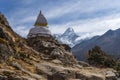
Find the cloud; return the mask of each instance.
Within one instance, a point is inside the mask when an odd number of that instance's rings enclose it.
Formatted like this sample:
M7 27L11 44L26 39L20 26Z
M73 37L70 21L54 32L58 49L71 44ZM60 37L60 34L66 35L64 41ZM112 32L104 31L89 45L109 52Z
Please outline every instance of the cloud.
M69 22L65 24L59 25L51 25L52 27L51 28L52 32L57 33L61 33L59 32L63 33L68 27L72 27L75 31L76 32L79 34L84 33L86 33L82 35L85 36L86 36L87 33L87 37L88 36L92 35L90 36L100 35L107 31L107 30L111 29L116 30L114 29L120 28L120 13L117 14L115 14L99 18L92 19L82 20L78 20ZM60 27L59 28L59 29L56 28Z
M88 33L84 33L84 35L82 35L76 39L76 42L80 40L89 38L89 39L95 36L98 36L104 33L104 31L100 31L98 32L94 32Z
M31 0L29 1L25 0L21 0L19 5L14 7L15 8L11 10L8 17L13 29L14 29L15 31L23 36L26 36L31 27L32 28L39 11L40 8L43 9L43 12L46 17L51 23L49 23L50 31L51 29L52 33L62 33L69 27L73 27L77 33L86 33L82 35L86 35L88 36L92 35L96 35L99 34L99 35L103 33L109 29L115 29L119 28L120 24L120 12L119 14L120 10L119 7L120 7L119 3L120 1L118 0L113 1L113 0L75 0L65 1L63 0L59 1L53 0L53 2L50 0L51 1L41 0L42 1L34 0L36 1ZM13 28L18 28L16 29ZM20 28L20 32L19 30ZM23 33L22 31L23 29ZM43 2L45 3L42 3Z
M87 0L83 0L85 1L81 0L76 1L70 0L72 1L67 1L66 4L65 2L63 6L57 6L54 8L53 8L46 12L47 18L51 18L49 19L53 18L57 18L65 15L68 14L72 13L73 18L75 16L80 16L80 14L86 14L87 13L88 15L88 12L90 16L92 14L90 13L95 13L101 11L101 12L109 10L112 10L117 11L118 10L120 6L119 3L120 1L118 0L114 1L114 2L111 0L99 0L101 1L95 0L89 0L91 1ZM112 5L111 3L112 1Z

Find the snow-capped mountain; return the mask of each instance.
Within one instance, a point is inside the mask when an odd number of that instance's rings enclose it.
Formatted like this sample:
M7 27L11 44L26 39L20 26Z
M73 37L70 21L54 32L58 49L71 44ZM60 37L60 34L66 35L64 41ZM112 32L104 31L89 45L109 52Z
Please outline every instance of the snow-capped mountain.
M69 28L62 34L56 34L54 35L56 39L60 42L64 44L68 44L71 48L72 47L76 44L76 40L79 36L74 32L73 28Z

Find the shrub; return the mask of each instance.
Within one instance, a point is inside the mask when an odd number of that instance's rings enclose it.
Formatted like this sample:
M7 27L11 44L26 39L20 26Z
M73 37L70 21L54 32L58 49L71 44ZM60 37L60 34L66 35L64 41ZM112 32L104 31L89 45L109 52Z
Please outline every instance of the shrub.
M116 65L114 67L115 70L117 70L119 78L120 76L120 61L116 62Z
M108 55L103 51L101 49L99 46L95 46L92 50L89 50L87 59L89 64L96 66L101 66L99 65L106 67L113 67L115 65L115 61L112 57Z

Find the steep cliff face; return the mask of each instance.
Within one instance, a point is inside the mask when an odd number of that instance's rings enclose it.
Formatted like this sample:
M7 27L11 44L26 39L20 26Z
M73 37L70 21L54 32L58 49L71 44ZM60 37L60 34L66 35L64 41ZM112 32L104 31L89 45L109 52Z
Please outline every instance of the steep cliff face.
M59 44L54 38L50 37L41 37L29 38L26 40L18 35L11 29L9 25L7 25L0 23L0 80L69 80L73 79L90 80L108 80L111 78L115 79L115 74L113 69L101 69L93 67L90 67L89 65L82 62L78 62L74 57L69 50L69 47L64 45Z

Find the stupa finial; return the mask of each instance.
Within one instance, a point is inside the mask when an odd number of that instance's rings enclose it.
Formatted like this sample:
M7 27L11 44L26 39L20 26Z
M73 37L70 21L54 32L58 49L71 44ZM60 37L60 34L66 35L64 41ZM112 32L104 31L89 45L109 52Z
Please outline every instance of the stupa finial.
M42 11L40 9L40 14L42 14Z

